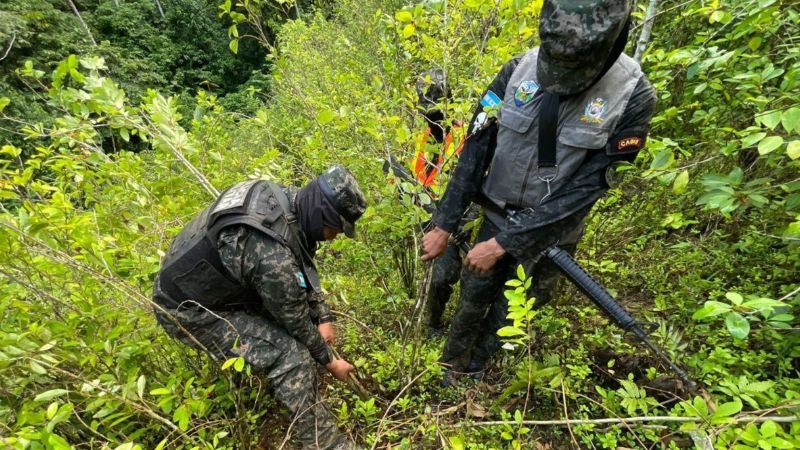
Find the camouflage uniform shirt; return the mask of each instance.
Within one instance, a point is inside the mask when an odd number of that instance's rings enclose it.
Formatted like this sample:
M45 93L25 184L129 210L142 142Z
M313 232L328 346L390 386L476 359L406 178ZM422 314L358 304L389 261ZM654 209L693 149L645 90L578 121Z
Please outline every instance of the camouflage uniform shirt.
M321 317L330 316L330 311L321 294L314 294L309 284L303 277L300 265L290 249L255 229L242 225L225 228L220 234L217 240L220 258L224 266L237 282L256 291L262 300L262 304L258 306L263 314L267 315L308 349L312 357L320 364L325 365L331 361L331 352L318 331L316 325ZM284 188L293 206L296 193L294 188Z

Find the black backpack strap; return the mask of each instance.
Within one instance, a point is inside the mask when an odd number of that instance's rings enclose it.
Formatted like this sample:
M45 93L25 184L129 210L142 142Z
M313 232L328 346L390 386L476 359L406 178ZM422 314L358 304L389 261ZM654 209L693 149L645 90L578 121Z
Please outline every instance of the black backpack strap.
M557 167L556 154L556 144L558 120L560 101L560 96L546 91L543 95L539 113L538 166L540 169Z

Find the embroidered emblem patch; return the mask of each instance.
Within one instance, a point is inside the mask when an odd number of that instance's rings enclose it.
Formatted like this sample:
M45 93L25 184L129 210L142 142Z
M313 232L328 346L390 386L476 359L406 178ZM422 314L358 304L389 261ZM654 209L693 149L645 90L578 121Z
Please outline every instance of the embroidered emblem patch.
M602 98L598 97L588 101L583 114L580 119L580 120L587 123L596 124L602 123L606 111L607 101Z
M493 91L489 90L483 97L480 102L481 105L485 107L490 108L500 105L502 102L501 100Z
M524 80L516 90L514 95L515 105L518 106L522 106L530 102L534 97L534 96L539 89L539 85L533 80Z
M480 112L476 117L472 125L472 134L476 133L484 128L488 121L488 115L484 112Z
M609 141L608 148L608 152L616 154L631 154L640 151L646 145L646 134L631 134L631 131L626 131L622 136L616 137Z
M629 148L633 147L637 148L641 148L641 144L642 140L639 136L629 137L620 139L617 144L617 151L624 151Z
M299 271L295 273L295 275L298 285L302 288L306 290L307 286L304 275L301 271Z

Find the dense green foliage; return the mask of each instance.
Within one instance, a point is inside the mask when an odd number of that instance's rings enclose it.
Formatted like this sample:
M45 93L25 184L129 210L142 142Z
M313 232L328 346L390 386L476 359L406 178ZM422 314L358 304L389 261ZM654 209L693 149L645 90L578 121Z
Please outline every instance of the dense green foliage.
M267 424L267 440L279 448L287 425L261 383L236 359L222 366L164 336L152 318L149 291L163 251L179 229L221 189L246 177L265 177L298 186L335 161L352 167L371 201L357 240L337 240L320 250L320 272L338 321L341 354L355 364L371 398L364 400L342 384L331 382L322 390L347 431L372 448L670 448L767 449L800 447L800 423L787 423L800 407L798 310L800 261L800 49L797 44L800 10L790 1L766 0L663 2L643 64L661 100L649 142L625 181L596 206L577 256L640 319L657 323L656 340L704 386L700 393L688 394L661 365L599 314L574 288L563 286L553 305L536 311L522 289L536 275L520 273L507 292L514 324L502 331L517 348L504 351L482 384L440 388L442 369L436 362L442 341L427 339L421 323L420 285L427 268L417 259L420 221L426 219L380 170L387 153L410 159L414 133L424 125L414 110L413 78L419 71L443 66L453 82L454 98L445 106L451 117L468 119L477 98L503 62L535 44L539 3L510 0L429 1L410 5L393 1L277 2L209 3L191 0L156 3L143 0L76 2L98 45L91 44L66 3L26 0L1 4L0 41L17 36L0 74L0 120L5 139L0 154L0 314L0 443L13 448L251 448ZM541 424L529 420L618 418L657 416L654 422ZM263 63L262 51L274 62L270 76L251 77Z
M253 40L243 41L241 55L233 55L228 48L226 24L217 18L217 2L205 0L76 0L75 5L88 30L84 31L69 2L49 0L0 0L0 42L7 53L0 71L0 91L12 100L7 114L49 124L52 113L46 97L46 87L20 75L19 71L28 61L39 70L49 71L70 54L91 54L104 57L107 63L106 73L122 86L130 98L138 100L149 88L184 95L181 100L185 107L194 108L193 96L200 90L231 96L225 102L233 111L252 113L261 102L252 99L255 90L262 93L267 92L265 51ZM0 138L9 139L14 129L1 130Z

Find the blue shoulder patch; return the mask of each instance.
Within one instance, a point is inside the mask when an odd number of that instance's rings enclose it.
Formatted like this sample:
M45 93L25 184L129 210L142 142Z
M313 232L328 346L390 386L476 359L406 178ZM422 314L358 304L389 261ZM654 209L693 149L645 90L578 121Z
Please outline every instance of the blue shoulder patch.
M300 271L299 271L295 273L295 276L298 284L301 288L306 289L307 285L304 274Z
M493 91L489 90L483 97L480 102L482 106L491 108L499 105L503 102L501 100Z

